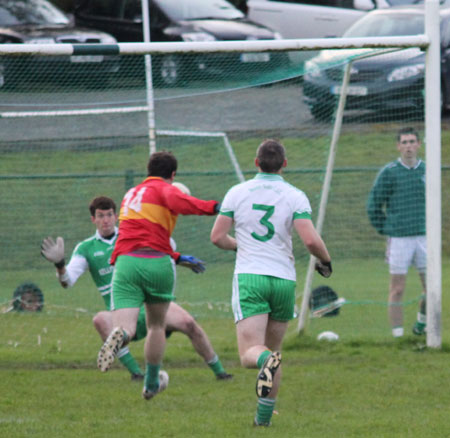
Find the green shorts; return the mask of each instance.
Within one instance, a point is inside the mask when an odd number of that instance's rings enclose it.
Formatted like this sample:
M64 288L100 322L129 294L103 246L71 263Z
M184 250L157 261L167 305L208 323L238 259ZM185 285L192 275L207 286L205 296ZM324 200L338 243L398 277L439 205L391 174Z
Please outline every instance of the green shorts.
M112 283L111 302L111 310L140 307L144 302L149 303L153 303L168 302L174 300L175 274L175 267L173 259L169 255L158 258L153 258L135 257L126 255L118 256L115 266Z
M235 274L233 280L232 305L235 321L236 322L249 317L261 314L269 314L270 318L274 320L283 322L291 320L294 316L295 298L295 289L296 285L295 281L269 276L253 274Z

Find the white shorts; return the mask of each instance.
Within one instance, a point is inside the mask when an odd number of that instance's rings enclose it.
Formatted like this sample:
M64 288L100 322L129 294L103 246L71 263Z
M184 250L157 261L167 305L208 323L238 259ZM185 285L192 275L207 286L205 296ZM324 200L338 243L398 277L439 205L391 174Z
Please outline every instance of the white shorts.
M426 259L426 236L411 236L409 237L389 237L387 241L386 257L386 261L389 265L389 270L390 274L406 275L410 266L412 265L416 267L419 273L425 273L427 260Z

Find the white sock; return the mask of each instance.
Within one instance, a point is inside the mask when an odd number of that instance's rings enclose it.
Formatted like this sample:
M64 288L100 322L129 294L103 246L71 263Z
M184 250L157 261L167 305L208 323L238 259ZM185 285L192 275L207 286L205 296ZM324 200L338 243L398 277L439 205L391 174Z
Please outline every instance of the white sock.
M418 312L417 317L417 322L424 324L426 324L426 315L425 315L420 312Z
M129 348L130 347L126 346L122 348L118 351L117 356L117 358L121 358L123 356L129 353Z
M392 329L392 335L395 337L402 337L404 334L404 328L402 327L396 327Z

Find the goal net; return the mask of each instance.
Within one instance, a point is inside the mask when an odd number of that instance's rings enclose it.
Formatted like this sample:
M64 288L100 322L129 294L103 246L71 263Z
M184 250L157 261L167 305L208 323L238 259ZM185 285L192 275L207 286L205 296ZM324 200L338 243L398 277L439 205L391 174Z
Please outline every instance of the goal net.
M414 69L402 67L419 48L385 47L381 49L343 50L315 53L272 50L240 53L152 54L152 86L149 91L143 55L120 55L0 56L3 75L0 109L0 181L2 197L0 268L3 280L0 289L2 342L10 348L31 347L45 356L68 346L72 326L85 332L85 341L97 345L101 342L89 322L95 313L103 309L103 301L87 272L71 290L63 290L55 277L54 268L40 256L40 243L45 236L64 236L67 261L76 243L94 234L87 205L94 196L107 195L119 205L126 190L145 178L151 138L158 150L171 150L179 160L177 180L187 185L195 197L221 200L231 186L255 175L254 159L256 147L265 138L279 138L287 149L288 165L284 178L304 191L312 204L313 219L316 224L327 179L331 182L323 208L321 232L333 259L334 274L327 280L312 274L309 290L326 284L345 300L337 316L309 319L308 334L314 337L323 330L337 331L342 339L383 339L391 335L387 317L388 269L384 261L387 240L371 226L366 210L368 196L379 169L398 158L396 134L401 127L413 126L424 140L424 68L417 63ZM179 217L174 237L179 251L207 261L207 272L200 276L178 267L176 300L200 320L230 318L231 282L235 255L217 249L208 241L213 217ZM33 282L44 292L44 307L40 313L9 311L14 290L24 282ZM422 290L416 272L411 269L403 302L405 329L413 324ZM309 255L297 237L293 237L298 275L297 304L300 312L308 270ZM450 156L444 151L442 188L448 187ZM423 142L418 154L423 159L426 146ZM444 204L444 218L450 207ZM114 67L105 70L105 62ZM336 157L330 168L330 156Z

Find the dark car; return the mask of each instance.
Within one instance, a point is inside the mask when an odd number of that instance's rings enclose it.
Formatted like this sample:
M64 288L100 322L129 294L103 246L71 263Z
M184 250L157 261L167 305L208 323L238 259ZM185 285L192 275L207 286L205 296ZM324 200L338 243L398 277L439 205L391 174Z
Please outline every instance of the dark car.
M423 115L424 101L424 85L425 53L416 47L398 52L374 56L354 61L351 69L345 110L353 110L377 112L390 116L401 113ZM319 119L329 118L332 114L339 94L345 67L349 56L358 56L371 50L367 49L356 50L324 50L305 64L307 71L304 78L304 99L314 117ZM422 4L415 6L404 6L370 12L358 21L345 33L343 37L352 37L418 35L424 33L424 9ZM450 8L441 8L441 65L442 109L450 105Z
M55 6L46 0L0 0L0 43L50 44L79 43L98 43L113 44L117 42L113 36L103 32L75 27L71 19ZM88 80L93 79L103 82L119 71L119 58L115 56L55 56L13 57L3 58L0 79L0 85L16 85L22 81L25 82L69 76L83 77Z
M241 11L225 0L149 0L151 38L151 42L210 41L252 40L278 39L282 37L267 27L249 21ZM209 74L238 73L256 68L266 69L287 62L288 58L285 54L257 53L206 55L190 57L189 62L185 57L170 55L155 58L154 78L161 81L166 85L175 85L189 68L193 74ZM81 0L75 11L76 24L103 30L114 35L119 42L143 42L143 33L141 0Z

